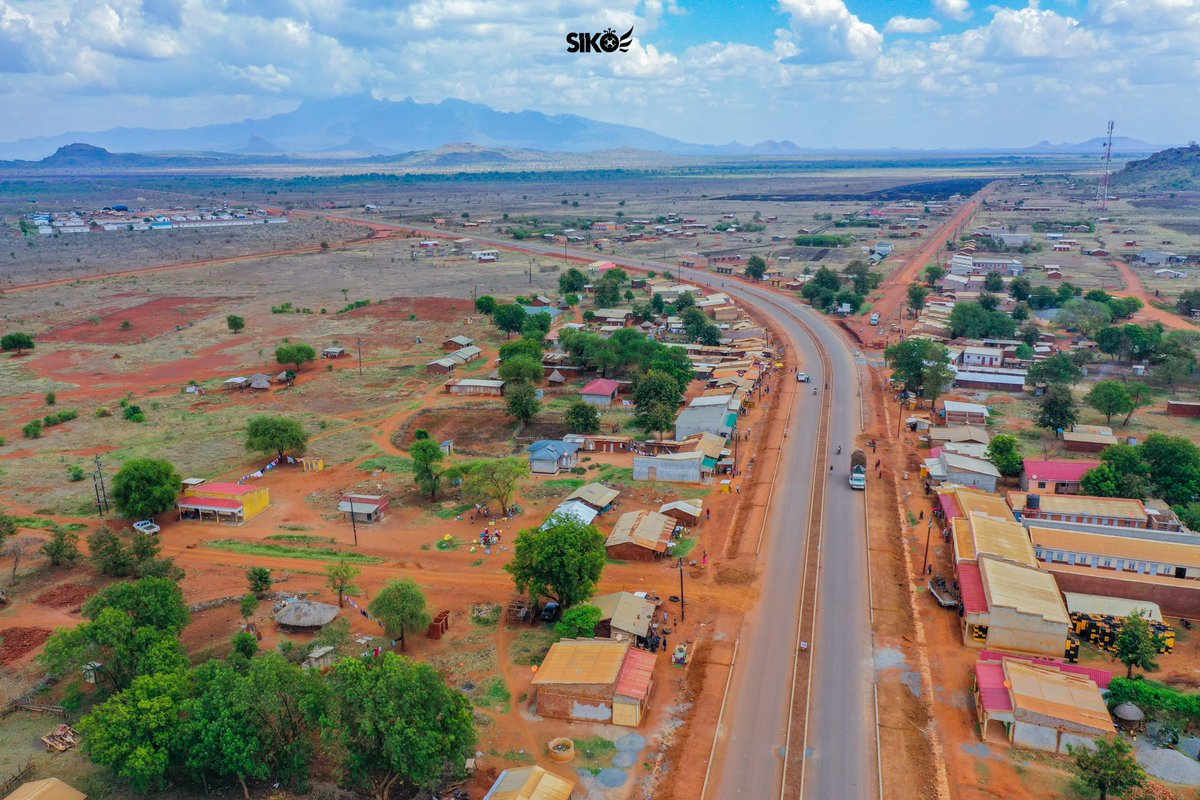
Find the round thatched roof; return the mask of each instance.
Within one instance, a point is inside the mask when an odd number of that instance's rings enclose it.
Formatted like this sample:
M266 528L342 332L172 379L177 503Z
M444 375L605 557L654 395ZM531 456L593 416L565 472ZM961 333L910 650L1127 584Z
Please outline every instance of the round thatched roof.
M288 604L275 614L275 619L278 624L290 627L322 627L330 623L338 616L339 610L336 606L307 600L299 600Z
M1143 720L1145 715L1143 711L1131 702L1124 702L1115 707L1113 711L1114 716L1121 720L1129 722L1135 722Z

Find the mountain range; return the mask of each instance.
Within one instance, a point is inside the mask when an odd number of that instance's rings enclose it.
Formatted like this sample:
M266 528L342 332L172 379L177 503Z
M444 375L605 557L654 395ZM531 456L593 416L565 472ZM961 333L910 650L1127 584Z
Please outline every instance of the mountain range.
M178 157L199 157L209 164L217 153L236 157L291 156L336 160L399 155L435 149L462 141L481 148L502 148L560 153L585 153L622 148L675 155L720 156L774 156L863 153L897 153L898 149L852 150L803 148L790 141L769 140L750 146L735 141L724 145L691 144L641 128L598 121L572 114L548 115L533 111L501 112L484 105L453 99L423 104L410 98L400 101L379 100L366 93L336 98L304 100L295 110L265 118L179 129L117 128L101 131L76 131L0 144L0 158L31 160L42 159L59 148L81 142L113 152L109 155L171 153ZM1101 139L1081 143L1054 145L1044 141L1032 147L1003 150L988 148L968 152L1101 153ZM1150 153L1162 148L1125 136L1114 139L1114 152Z

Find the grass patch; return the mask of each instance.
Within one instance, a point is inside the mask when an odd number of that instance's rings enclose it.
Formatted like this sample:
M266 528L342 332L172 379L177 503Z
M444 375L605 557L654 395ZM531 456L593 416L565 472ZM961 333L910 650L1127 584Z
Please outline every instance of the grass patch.
M10 517L16 526L26 528L44 530L49 530L53 528L55 524L52 520L44 519L36 517Z
M464 545L465 541L454 537L448 539L444 538L440 539L436 542L436 548L439 550L448 551L452 551L460 549Z
M512 664L519 666L529 666L540 665L550 647L557 639L557 635L552 629L544 628L537 628L524 631L515 637L509 644L509 657Z
M251 542L233 539L221 539L206 543L205 547L246 555L328 561L345 560L350 563L361 564L382 563L384 559L355 552L326 547L300 547L260 542Z
M477 559L470 564L471 567L477 567L483 565L484 561L484 559Z
M612 465L606 465L599 470L597 477L599 481L610 481L615 482L628 483L633 481L633 468L619 467Z
M477 686L473 693L473 701L477 706L495 709L505 713L509 713L512 694L501 676L495 675L488 678Z
M606 563L610 565L614 565L618 566L626 564L627 562L623 560L615 559L610 557L606 557Z
M615 742L600 736L595 736L585 739L573 739L576 752L580 759L585 762L600 763L607 766L616 752Z
M359 465L359 469L367 471L381 470L397 474L413 474L413 459L400 456L383 455L368 459Z
M551 479L544 482L542 485L548 489L558 489L574 491L584 486L587 482L583 479L570 478L568 479Z
M311 530L311 527L305 525L285 523L277 526L279 529L289 531L306 531Z
M265 537L266 540L279 541L290 543L319 544L325 544L337 542L335 538L314 535L300 534L276 534Z
M458 516L464 514L464 512L474 509L474 503L466 503L454 506L439 508L433 511L434 515L441 519L446 520L453 519Z
M503 610L499 604L477 604L472 607L471 612L471 621L476 625L487 628L496 626L500 620Z
M698 543L698 539L694 537L685 537L677 540L676 545L671 554L673 557L686 558L694 551Z

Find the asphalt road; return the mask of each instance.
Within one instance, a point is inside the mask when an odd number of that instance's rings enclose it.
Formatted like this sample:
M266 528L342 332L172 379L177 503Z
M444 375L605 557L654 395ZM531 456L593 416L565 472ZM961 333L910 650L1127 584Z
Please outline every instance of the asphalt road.
M754 304L772 319L820 391L797 393L781 468L782 482L773 493L759 565L765 570L758 609L745 620L718 750L719 772L706 797L772 800L781 794L794 669L811 670L807 742L792 739L790 748L807 748L803 771L803 796L818 800L874 798L877 779L872 692L872 644L869 617L864 495L848 487L849 456L860 428L859 376L854 351L821 315L774 292L735 280L719 281L712 273L606 254L601 257L616 264L673 273L696 284L707 285ZM816 631L807 653L796 660L796 634L800 611L800 579L815 471L817 431L821 403L832 407L828 462L833 465L821 501L824 505ZM562 256L562 248L471 233L471 239L503 248ZM826 376L812 335L797 320L804 319L825 348L833 367ZM445 237L443 229L404 225L396 226ZM794 769L787 777L790 786L802 778Z

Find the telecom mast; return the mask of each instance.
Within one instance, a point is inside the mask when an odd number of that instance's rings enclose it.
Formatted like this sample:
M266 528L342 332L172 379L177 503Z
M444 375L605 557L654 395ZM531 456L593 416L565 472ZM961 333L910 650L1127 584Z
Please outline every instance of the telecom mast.
M1112 139L1113 135L1114 122L1110 120L1107 126L1107 140L1104 149L1104 159L1105 163L1102 183L1101 206L1101 210L1106 210L1109 197L1109 193L1111 174Z

